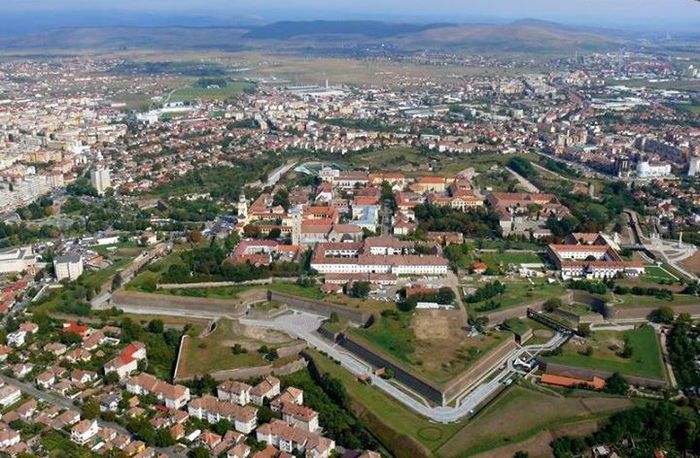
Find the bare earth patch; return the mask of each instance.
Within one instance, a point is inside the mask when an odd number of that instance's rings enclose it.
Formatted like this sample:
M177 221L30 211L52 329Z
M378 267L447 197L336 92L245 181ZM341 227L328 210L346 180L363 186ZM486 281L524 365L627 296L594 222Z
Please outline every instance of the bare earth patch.
M684 268L696 274L700 273L700 251L698 251L690 257L684 260L680 263Z
M438 310L419 310L412 321L411 326L416 339L429 341L436 340L454 339L462 334L466 336L466 331L461 329L461 317L460 313L456 311Z

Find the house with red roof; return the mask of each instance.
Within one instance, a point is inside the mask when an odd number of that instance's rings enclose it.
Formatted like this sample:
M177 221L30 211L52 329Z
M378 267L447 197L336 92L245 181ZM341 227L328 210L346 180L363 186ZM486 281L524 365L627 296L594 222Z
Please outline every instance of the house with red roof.
M138 369L138 362L147 358L146 346L140 342L131 342L123 349L118 356L107 362L104 366L104 373L107 374L112 372L116 372L120 379L126 378Z

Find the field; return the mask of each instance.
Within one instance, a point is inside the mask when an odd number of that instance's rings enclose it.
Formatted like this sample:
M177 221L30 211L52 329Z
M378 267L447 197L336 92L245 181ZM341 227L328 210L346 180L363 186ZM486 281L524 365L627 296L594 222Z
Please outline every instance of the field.
M622 332L596 332L581 345L572 340L564 346L562 355L548 357L547 360L554 363L596 369L613 372L656 379L665 379L665 373L659 343L653 328L648 325L632 331ZM629 340L628 344L632 349L632 356L627 358L617 355L625 345L625 339ZM589 345L594 349L591 357L580 353Z
M571 397L564 397L523 384L510 387L493 402L476 415L467 426L436 451L438 455L448 457L467 457L499 447L521 442L537 435L544 430L556 427L601 419L614 412L632 406L629 400L620 398L578 397L576 393Z
M497 270L501 267L506 268L511 264L526 264L543 263L543 257L537 253L529 252L488 252L480 251L472 253L472 258L476 261L478 260L487 264L491 268Z
M565 293L565 288L557 283L550 284L545 281L539 280L533 280L533 284L526 280L498 280L506 285L506 289L504 293L487 300L467 304L471 309L479 313L486 313L491 311L502 310L535 302L561 296ZM487 310L485 306L491 300L500 305L497 309ZM470 285L471 288L477 288L483 284L478 283Z
M199 99L203 101L221 100L225 100L248 89L254 88L255 84L246 82L229 82L226 86L219 88L209 88L193 86L175 90L172 94L170 100L172 102L184 102Z
M680 105L681 108L694 114L699 115L700 115L700 105L696 104L688 104L684 105Z
M697 296L684 294L674 294L672 301L657 298L654 296L644 296L628 294L626 295L615 294L616 301L615 306L621 308L648 307L658 307L666 305L687 305L698 304L700 301Z
M642 278L650 282L668 281L673 282L677 281L677 279L663 268L658 266L645 266L645 273Z
M411 314L402 313L397 317L381 317L370 328L351 330L352 335L369 345L403 363L414 371L439 384L447 382L466 370L487 353L510 336L510 333L492 331L488 334L470 337L464 326L464 318L460 311L421 310Z
M210 373L218 371L238 368L262 366L270 364L257 350L263 345L267 345L271 349L295 342L286 335L273 331L266 331L245 327L234 321L222 319L217 322L214 332L187 339L183 352L178 373L179 378ZM235 344L239 344L246 349L247 353L234 354L232 349Z

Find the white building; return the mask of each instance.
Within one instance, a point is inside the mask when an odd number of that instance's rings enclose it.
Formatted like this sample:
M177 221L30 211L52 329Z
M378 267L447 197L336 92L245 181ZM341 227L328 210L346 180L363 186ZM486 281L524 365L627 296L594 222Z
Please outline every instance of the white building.
M7 344L12 347L18 347L23 346L26 340L27 332L20 330L13 332L6 335Z
M232 402L222 401L209 394L191 401L188 406L188 413L192 416L207 421L213 425L223 420L227 420L233 424L235 430L245 434L251 433L257 427L257 409L250 406L241 406Z
M18 401L21 397L21 390L15 386L9 385L5 385L0 388L0 405L5 408L13 404Z
M689 165L688 176L694 176L698 175L698 172L700 172L700 157L696 156L694 156L690 158Z
M83 420L72 427L71 432L71 440L79 445L83 445L90 441L94 437L98 434L99 430L98 425L96 420Z
M78 255L66 255L55 258L53 262L56 279L59 281L66 279L73 281L82 275L83 271L83 263L82 256Z
M36 257L31 246L26 246L24 247L19 247L11 248L0 251L0 273L13 273L25 271L32 272L36 263Z
M639 178L654 178L665 177L671 175L671 164L656 163L652 163L647 161L641 161L637 164L636 173Z
M110 172L109 168L100 168L91 171L90 177L91 181L91 185L96 189L99 195L104 195L106 189L111 187Z

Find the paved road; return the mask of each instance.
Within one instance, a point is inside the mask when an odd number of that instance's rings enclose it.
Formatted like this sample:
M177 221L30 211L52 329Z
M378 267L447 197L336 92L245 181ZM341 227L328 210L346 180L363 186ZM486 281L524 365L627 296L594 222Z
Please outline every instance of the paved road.
M67 398L40 390L32 384L20 381L11 377L0 374L0 380L9 385L16 386L25 393L35 398L50 404L56 405L66 409L77 410L81 410L73 404L73 401ZM127 436L132 438L132 434L127 429L116 423L97 419L98 424L104 428L109 428ZM172 458L177 458L185 456L173 448L164 448L152 447L159 452L163 453Z
M569 337L558 333L547 344L530 346L515 349L492 368L496 369L506 364L499 374L489 381L478 386L460 399L457 407L443 406L432 407L410 395L390 382L374 375L371 366L334 344L319 336L316 332L324 318L313 314L298 312L292 314L283 315L271 320L260 320L240 319L241 323L250 326L279 330L304 340L311 346L329 355L355 376L370 376L372 384L416 412L435 421L443 423L455 422L472 413L485 401L495 393L506 379L519 372L512 364L519 358L529 358L542 351L553 349L564 343Z

